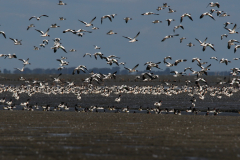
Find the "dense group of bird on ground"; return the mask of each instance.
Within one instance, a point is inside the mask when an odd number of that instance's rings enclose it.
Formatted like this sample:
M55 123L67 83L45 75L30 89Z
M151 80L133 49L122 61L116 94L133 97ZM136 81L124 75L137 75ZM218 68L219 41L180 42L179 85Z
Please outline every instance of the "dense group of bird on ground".
M12 104L12 99L9 101L5 101L6 98L1 99L5 109L12 110L19 99L20 95L23 93L27 93L29 97L37 93L52 94L67 94L71 93L75 94L77 99L81 102L81 94L100 94L104 96L108 96L113 93L119 96L113 100L117 103L121 103L121 94L141 94L164 95L170 96L174 94L178 94L188 92L190 97L195 98L195 100L191 100L191 108L185 111L188 112L198 112L194 109L197 95L202 101L207 92L210 92L210 96L216 96L220 99L223 95L229 97L239 90L234 87L235 83L238 86L240 79L234 77L227 88L226 86L218 87L209 87L207 81L202 77L208 75L208 71L212 65L203 66L210 62L202 62L200 58L195 57L190 60L200 68L197 72L190 67L186 68L182 71L176 71L170 70L174 77L185 76L187 70L191 71L193 75L197 75L193 88L186 85L179 87L163 84L156 86L141 87L124 85L120 86L105 87L101 86L101 82L107 79L117 79L117 72L106 74L90 72L87 66L83 65L76 66L72 72L73 75L83 73L89 74L89 77L85 78L82 85L75 85L74 82L64 82L61 78L62 72L56 77L51 77L50 83L55 81L56 85L52 86L47 82L41 81L27 81L23 76L19 79L26 83L22 85L13 87L9 86L1 85L0 92L11 92L13 97L16 101L16 103ZM93 54L89 53L84 53L83 58L86 58L86 56L93 57L97 60L102 60L111 66L114 65L120 66L121 64L130 73L136 73L139 63L126 64L125 62L120 62L120 55L106 55L100 51L102 47L93 44L93 48L98 51ZM66 29L62 31L62 34L73 34L84 38L84 34L94 34L94 30L102 30L95 26L94 27L94 22L99 18L96 16L89 20L77 20L83 24L90 30L80 29L76 30L72 29ZM49 48L53 50L53 53L62 52L76 52L76 49L71 49L67 50L65 45L61 43L61 38L53 38L53 47L48 47L48 43L52 41L48 39L43 39L42 43L38 46L33 46L33 50L45 49ZM146 82L155 80L159 78L159 76L152 73L152 69L161 69L159 65L161 61L155 62L149 61L144 64L146 67L146 72L136 76L135 80L147 81ZM231 15L219 10L211 9L211 10L200 15L200 19L209 17L214 21L216 21L214 13L219 17L227 17ZM14 54L0 54L0 57L12 59L17 59L23 62L23 66L18 68L14 67L17 71L23 72L26 65L31 65L29 57L26 60L22 58L18 59L18 55ZM237 34L237 24L230 22L225 22L223 28L227 30L228 34L220 35L221 40L228 37L229 34ZM172 61L173 57L168 56L163 59L163 64L167 67L171 67L176 66L180 63L184 63L189 60L185 59L177 59ZM166 35L160 42L167 43L172 37L173 39L181 35L176 33L178 29L184 30L184 26L180 24L173 27L173 34ZM39 32L41 37L48 38L53 28L57 28L61 27L54 23L48 28L43 30L35 29L35 31ZM195 38L198 43L202 46L202 52L209 48L215 51L214 44L207 42L208 38L207 36L204 41ZM107 21L114 23L120 15L116 14L111 14L100 17L101 24ZM123 35L120 37L128 39L130 43L137 43L138 39L142 39L140 31L132 34L133 38ZM151 111L158 113L165 111L169 112L167 109L161 110L162 102L161 100L158 102L153 102L155 110L148 109L148 114ZM240 46L238 40L230 39L226 45L229 50L234 45L234 54ZM70 62L66 61L67 57L62 57L55 60L59 62L60 67L56 68L60 71L66 67ZM169 13L173 14L178 11L171 8L166 2L161 6L157 7L157 12L166 9ZM24 110L32 110L40 108L38 106L29 104L30 99L28 99L26 103L19 103L19 105L23 107ZM1 31L0 32L5 40L9 39L13 41L15 45L23 45L22 40L11 38L12 37L7 38L8 33ZM195 21L190 13L183 13L179 18L180 23L186 20ZM42 18L48 18L52 16L43 14L39 16L31 16L28 21L41 21ZM211 60L215 60L227 65L232 62L225 58L219 59L216 57L210 57ZM69 109L65 102L61 102L59 105L54 107L54 110ZM210 2L207 6L207 8L211 7L219 9L221 5L217 2ZM240 71L240 68L232 68L230 73L234 76L238 75ZM168 27L172 27L172 23L179 21L174 19L166 19ZM112 29L107 32L106 35L111 36L118 35L118 33ZM146 16L155 15L159 15L158 13L150 12L146 12L138 15ZM25 27L28 32L34 31L30 28L35 28L35 24L31 24ZM134 20L133 18L129 17L121 18L127 23ZM94 109L105 109L92 106L87 109L81 111L88 111ZM44 110L48 111L52 110L50 105L44 106ZM194 42L189 42L186 46L191 47L195 46ZM155 20L151 22L155 25L156 23L164 23L159 20ZM186 37L180 37L180 43L183 43ZM59 1L58 5L68 5L62 1ZM68 20L63 17L59 17L60 21ZM125 108L121 111L127 112L130 108ZM228 28L230 24L234 24L233 28ZM180 111L175 111L176 114L180 114ZM75 107L75 111L79 111L79 109ZM238 58L234 58L234 60L238 60Z

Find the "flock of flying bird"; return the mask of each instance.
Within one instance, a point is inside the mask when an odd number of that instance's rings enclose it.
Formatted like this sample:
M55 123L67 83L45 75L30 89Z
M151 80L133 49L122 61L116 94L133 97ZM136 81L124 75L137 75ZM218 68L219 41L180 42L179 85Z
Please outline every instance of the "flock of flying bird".
M94 81L99 85L103 79L115 79L117 72L111 73L105 75L101 73L94 73L89 71L85 65L78 65L72 72L73 75L77 73L78 74L81 72L90 73L90 77L87 78L82 82L89 83L91 87ZM97 60L99 59L107 61L105 62L111 66L114 64L118 66L122 64L129 73L138 72L137 67L138 69L139 64L135 64L133 68L125 67L126 62L119 62L120 57L115 55L110 55L108 56L99 51L98 51L93 54L89 53L85 53L83 57L87 56L92 57L92 56ZM195 75L199 76L203 75L207 75L209 69L210 71L211 64L203 66L209 62L202 62L200 58L194 57L196 58L192 58L192 63L196 62L197 66L199 66L200 70L196 71L192 69L192 67L185 68L184 72L172 71L174 77L182 76L186 75L185 71L189 70ZM159 76L155 75L151 72L153 68L161 69L159 65L162 62L154 62L150 61L145 63L146 68L146 72L140 75L136 76L136 79L140 79L143 81L150 81L159 78ZM220 17L226 17L230 15L225 12L219 10L211 9L211 10L200 15L200 19L209 17L215 21L214 14L215 13ZM83 37L87 33L92 33L93 31L82 29L75 30L73 29L67 29L63 30L63 34L67 34L71 33L78 36ZM180 63L183 63L187 61L187 59L178 59L173 62L170 62L172 59L171 55L164 58L163 62L167 67L171 67L176 66ZM54 54L60 49L64 52L68 53L61 41L61 38L54 38L52 48ZM208 38L207 36L203 42L197 38L195 38L199 43L202 47L202 51L205 51L208 47L215 51L214 44L207 42ZM174 33L174 34L166 35L160 42L164 42L169 39L179 36L179 34L175 34L176 30L180 28L184 30L184 26L180 24L172 28ZM84 21L79 19L78 21L84 24L87 28L91 27L92 30L98 30L98 27L94 26L94 22L96 21L97 17L93 17L90 22L89 20ZM49 33L51 28L60 28L56 23L50 26L47 30L43 30L35 29L35 31L39 32L41 37L50 37ZM228 22L224 23L224 27L228 32L228 34L238 34L237 29L237 24L234 24L233 29L227 27L234 23ZM120 15L114 14L109 14L101 17L101 25L106 21L114 22L114 18ZM228 40L227 48L231 50L231 46L235 45L234 50L234 54L240 46L238 45L239 41L234 39ZM70 63L66 61L67 57L63 57L55 59L60 63L58 69L61 70L65 68L68 64ZM164 10L162 9L168 10L168 13L174 13L177 11L172 9L165 3L157 8L157 11ZM46 47L49 43L49 39L43 39L42 43L38 46L34 46L34 50L39 50ZM23 62L23 68L14 68L22 73L26 65L30 65L29 58L25 59L18 59ZM121 37L128 39L131 44L138 41L137 37L140 37L140 31L138 31L134 38L125 36ZM29 21L35 21L33 20L41 21L42 18L47 18L50 16L42 14L39 17L35 16L29 17ZM188 17L190 21L194 21L190 13L183 13L180 18L180 23L182 23L185 19L185 17ZM203 96L202 92L203 90L198 81L205 81L205 78L198 78L195 83L199 90L200 95ZM12 59L17 59L17 54L0 54L0 58L1 57ZM221 4L212 2L206 6L219 9ZM14 45L22 45L22 40L12 38L8 38L14 42ZM53 82L62 83L60 77L62 74L61 72L55 79L52 76ZM223 63L227 65L232 61L223 58L219 60L219 63ZM155 15L159 15L158 13L150 12L146 12L141 14L143 16ZM234 75L238 75L240 71L238 68L233 68L231 74ZM173 21L177 21L174 19L166 19L168 27L170 27ZM32 30L31 28L35 28L35 24L31 24L26 28L28 32ZM114 35L118 33L112 30L110 30L105 34L110 35ZM126 17L122 19L127 23L134 18ZM162 23L162 21L158 20L151 21L153 24ZM93 48L97 50L101 50L101 47L94 45L93 44ZM7 39L6 35L4 31L0 31L4 38ZM59 1L58 5L68 5L62 1ZM114 100L119 103L121 99L121 94L119 97ZM196 46L191 42L186 45L190 47ZM63 21L67 19L63 17L59 17L59 21ZM221 39L229 36L226 34L221 35ZM234 78L234 83L239 83L240 80ZM182 43L185 37L180 37L180 43ZM218 61L217 57L211 57L210 59ZM70 49L69 52L76 52L76 49ZM37 83L42 87L42 81ZM158 101L155 106L161 106ZM82 93L76 93L78 96ZM234 60L238 60L237 58Z

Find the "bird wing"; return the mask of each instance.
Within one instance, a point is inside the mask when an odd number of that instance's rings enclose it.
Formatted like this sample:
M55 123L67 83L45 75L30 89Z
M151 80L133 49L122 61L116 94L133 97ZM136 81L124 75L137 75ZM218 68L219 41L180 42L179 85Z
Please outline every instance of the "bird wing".
M132 38L123 36L123 37L128 39L131 40L132 40Z
M47 15L40 15L42 16L38 16L41 17L43 16L48 17Z
M134 39L138 37L140 33L140 30L135 37L134 38Z
M33 16L29 18L29 22L32 18L36 18L36 16Z
M16 40L12 38L8 38L10 39L15 42L16 42Z
M124 68L130 71L130 69L125 67Z
M237 26L237 24L235 24L232 30L235 30Z
M48 33L50 29L49 27L48 30L44 33Z
M34 29L42 34L44 34L44 32L36 29Z
M202 43L199 39L195 38L201 45Z
M97 18L95 17L89 22L91 23Z
M137 68L139 65L138 63L133 69L133 70Z
M0 34L4 34L3 35L5 38L6 40L6 36L4 32L2 31L0 31Z

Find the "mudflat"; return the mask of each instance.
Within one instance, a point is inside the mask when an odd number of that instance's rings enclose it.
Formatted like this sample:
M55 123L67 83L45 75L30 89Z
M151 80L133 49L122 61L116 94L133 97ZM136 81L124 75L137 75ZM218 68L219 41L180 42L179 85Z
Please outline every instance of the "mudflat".
M14 111L0 111L0 145L1 159L236 159L240 157L240 116L191 115L157 114L123 113L103 113L89 112L85 113L79 112L49 112L25 111L18 110Z

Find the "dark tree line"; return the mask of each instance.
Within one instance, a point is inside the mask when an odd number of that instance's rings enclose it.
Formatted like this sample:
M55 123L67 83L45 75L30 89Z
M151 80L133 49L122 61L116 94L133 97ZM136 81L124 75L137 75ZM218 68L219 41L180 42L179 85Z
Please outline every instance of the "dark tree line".
M21 72L17 70L12 71L14 72L9 71L11 70L3 69L2 73L7 74L20 74L18 73L25 74L60 74L58 73L67 74L72 74L74 67L68 67L70 68L65 68L60 71L56 69L52 68L53 69L47 69L37 68L33 69L25 68L23 72ZM128 70L124 69L125 70L120 70L120 67L113 67L111 68L94 68L87 70L90 71L85 73L81 71L79 74L87 74L90 72L106 74L115 72L116 70L118 75L129 75ZM150 72L156 75L168 75L172 74L169 72L171 72L170 68L166 68L165 70L155 70ZM208 75L214 76L226 76L230 75L230 71L220 71L218 72L208 72ZM148 71L146 71L146 70L144 71L140 71L136 74L140 74Z

